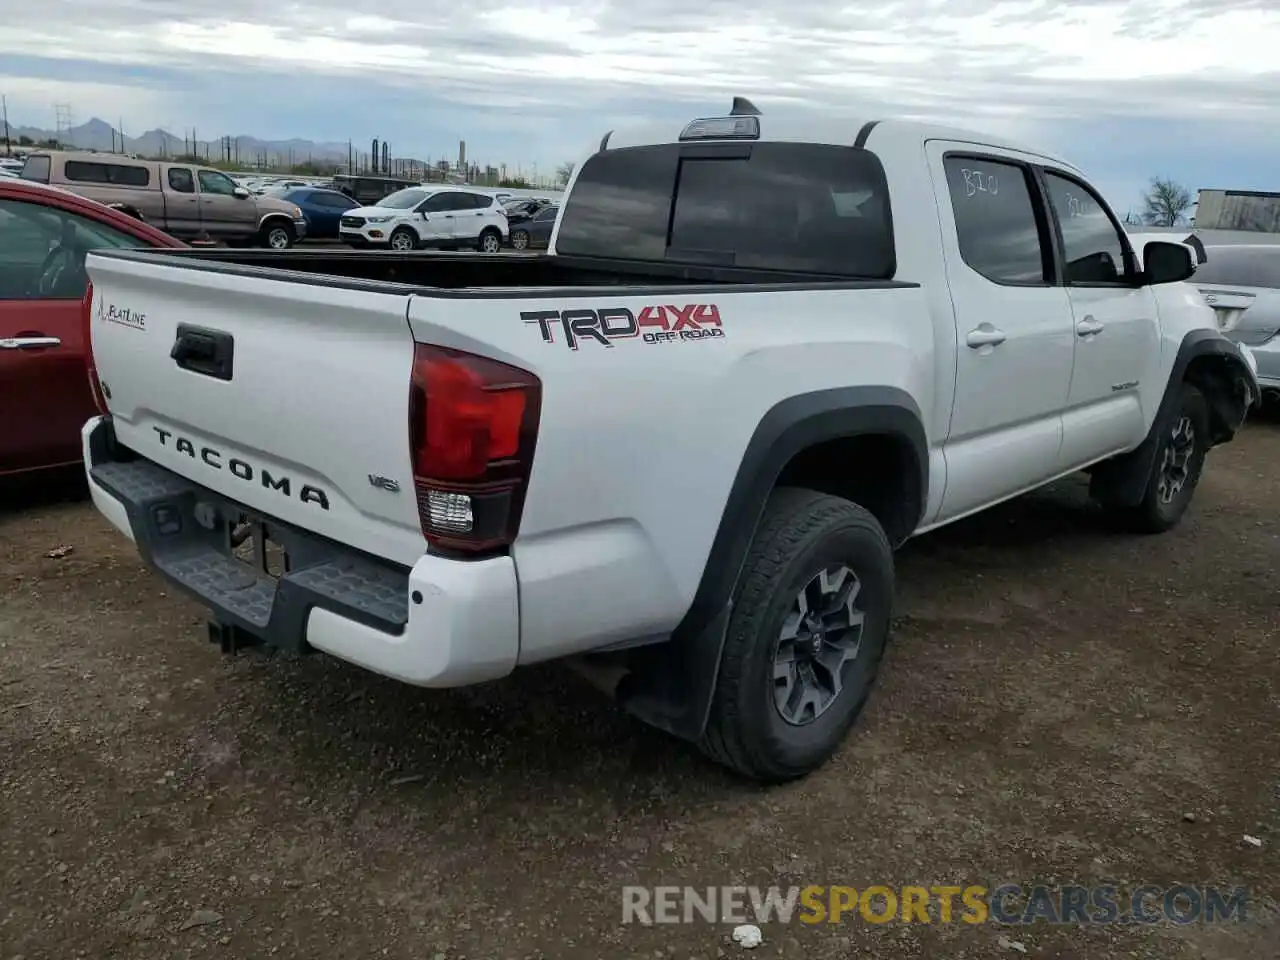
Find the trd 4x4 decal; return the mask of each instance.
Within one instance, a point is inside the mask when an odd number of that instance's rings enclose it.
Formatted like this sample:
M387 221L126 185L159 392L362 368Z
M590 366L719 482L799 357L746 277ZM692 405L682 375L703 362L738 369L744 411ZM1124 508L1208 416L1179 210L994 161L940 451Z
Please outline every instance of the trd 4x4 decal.
M624 307L579 308L566 310L522 311L521 318L524 323L537 325L543 340L548 343L556 343L556 330L562 331L564 342L570 350L577 350L581 341L593 341L605 347L614 347L617 340L638 339L649 344L720 338L724 336L718 305L700 303L682 306L658 305L643 307L637 314Z

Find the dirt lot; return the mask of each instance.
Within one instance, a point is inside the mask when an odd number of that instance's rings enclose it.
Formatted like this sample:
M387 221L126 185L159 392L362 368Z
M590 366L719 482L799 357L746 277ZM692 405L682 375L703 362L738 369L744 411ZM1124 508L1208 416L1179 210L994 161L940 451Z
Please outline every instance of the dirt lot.
M1213 455L1192 513L1176 532L1152 540L1111 535L1072 482L913 543L900 557L900 620L881 682L855 735L832 765L803 783L767 791L739 783L686 748L620 715L575 677L545 668L477 689L445 693L413 690L322 658L225 658L204 640L201 611L150 576L87 504L44 496L0 515L0 957L235 957L706 958L743 953L722 925L622 926L622 884L1095 884L1245 884L1253 891L1245 923L1178 927L934 925L767 926L758 956L855 957L1269 958L1280 956L1280 767L1277 572L1280 568L1280 426L1262 422Z

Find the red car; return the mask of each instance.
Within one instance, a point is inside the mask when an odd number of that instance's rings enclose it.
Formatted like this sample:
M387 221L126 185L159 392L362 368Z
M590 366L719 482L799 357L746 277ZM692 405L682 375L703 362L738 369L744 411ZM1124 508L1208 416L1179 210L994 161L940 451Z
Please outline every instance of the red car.
M21 180L0 178L0 402L0 476L74 464L81 460L80 429L97 410L87 371L88 349L84 302L88 284L84 261L88 250L109 248L181 247L185 244L131 216L62 190Z

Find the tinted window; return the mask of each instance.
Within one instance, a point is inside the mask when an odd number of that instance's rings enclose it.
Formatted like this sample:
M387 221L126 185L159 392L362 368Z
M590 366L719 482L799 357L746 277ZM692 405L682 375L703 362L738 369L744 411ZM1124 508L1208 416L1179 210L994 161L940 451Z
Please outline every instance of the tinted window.
M193 174L189 169L173 168L168 171L167 177L169 188L175 192L186 193L195 193L195 188Z
M478 209L487 209L493 207L495 203L495 198L486 195L472 194L472 200L473 206Z
M105 248L140 248L148 244L114 228L87 218L51 207L23 201L0 200L0 299L77 299L83 296L87 283L84 262L87 251ZM67 257L49 257L59 247L66 249Z
M695 147L704 157L679 157L689 146L676 144L609 150L587 160L567 201L556 246L560 253L633 259L715 263L766 269L785 269L884 279L894 273L894 253L887 189L879 160L870 152L844 147L791 143L753 143L748 158L732 157L743 148L734 144L727 156L713 156L720 148L710 145Z
M21 174L22 178L48 184L51 163L48 155L33 155L26 158Z
M335 193L315 192L310 195L310 200L314 205L344 210L350 209L357 205L351 199L341 194Z
M67 160L64 166L64 172L67 179L71 181L129 187L147 187L150 182L150 171L144 167L98 162L75 161Z
M981 275L998 283L1028 284L1045 283L1048 275L1042 233L1032 200L1025 168L1014 164L964 157L948 157L943 161L956 227L960 254L966 264Z
M430 195L424 190L411 188L398 191L390 194L378 201L378 206L396 209L412 209L425 200Z
M536 214L533 219L535 221L542 221L553 220L558 212L558 208L554 207L550 207L542 210Z
M208 170L198 170L197 175L201 193L228 196L233 196L236 188L235 182L225 175L219 172Z
M466 196L452 191L434 193L424 205L424 212L451 212L460 209L460 196L462 204L466 202Z
M1280 243L1273 247L1237 246L1206 246L1206 262L1198 267L1193 278L1195 282L1280 289Z
M1055 213L1061 229L1067 282L1084 283L1108 283L1123 282L1126 273L1124 249L1119 228L1112 220L1095 193L1077 182L1047 171L1045 178L1050 203Z
M439 195L444 206L439 208L447 212L474 209L472 199L473 195L459 192L450 192Z

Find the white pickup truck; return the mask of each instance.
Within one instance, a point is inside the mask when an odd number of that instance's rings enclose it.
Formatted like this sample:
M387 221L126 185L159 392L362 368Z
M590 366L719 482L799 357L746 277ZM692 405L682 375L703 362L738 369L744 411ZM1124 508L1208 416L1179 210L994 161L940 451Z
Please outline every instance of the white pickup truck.
M1090 470L1093 495L1132 530L1163 531L1186 511L1209 447L1230 440L1259 394L1250 355L1216 330L1213 313L1187 280L1196 266L1182 243L1146 243L1140 263L1114 213L1074 166L1042 152L970 132L885 120L842 133L763 115L740 99L730 115L653 133L609 134L576 169L546 256L305 251L125 251L90 254L87 317L103 413L83 428L84 453L94 503L158 572L211 608L210 635L228 649L256 643L331 655L412 684L445 688L503 677L520 666L564 657L607 685L626 708L753 779L778 782L815 770L838 746L865 702L886 644L895 585L893 550L908 539L1076 471Z

